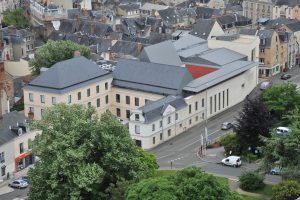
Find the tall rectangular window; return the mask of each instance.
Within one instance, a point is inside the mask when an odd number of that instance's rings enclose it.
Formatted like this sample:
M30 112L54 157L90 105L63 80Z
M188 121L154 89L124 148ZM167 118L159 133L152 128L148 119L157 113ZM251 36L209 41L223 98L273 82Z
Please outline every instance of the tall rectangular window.
M20 154L24 153L24 145L25 144L21 143L20 142L19 147Z
M175 113L175 120L178 120L178 113Z
M90 95L90 89L87 89L87 97L91 96Z
M34 113L34 107L29 107L29 112Z
M216 112L216 111L217 105L216 107L217 103L217 98L215 94L214 97L214 112Z
M227 89L227 108L229 105L229 89Z
M99 93L100 92L100 88L98 84L96 87L96 93Z
M210 114L212 114L212 95L210 98Z
M33 145L32 141L29 137L28 142L28 149L32 149Z
M191 113L192 108L190 104L189 106L189 114L191 114Z
M218 103L219 107L219 111L221 108L221 93L219 93L218 96L218 102L219 104Z
M116 113L117 117L120 117L121 116L121 112L120 108L116 108Z
M116 94L116 102L119 103L120 103L120 94Z
M171 135L171 129L168 129L168 137L172 136Z
M135 97L135 106L139 106L139 98Z
M98 107L100 107L100 99L99 97L96 101L97 108Z
M135 114L135 121L139 121L139 114Z
M162 140L163 136L162 132L161 134L160 132L160 140Z
M224 109L225 106L225 91L223 91L223 98L222 101L223 99L222 105Z
M109 102L109 96L107 95L106 94L105 99L106 104L110 103Z
M152 124L152 131L155 131L155 124Z
M72 100L72 96L70 95L68 95L68 104L71 104Z
M91 102L88 102L87 105L89 107L91 107Z
M29 93L29 101L32 102L34 101L34 98L33 93Z
M172 123L171 122L171 117L169 115L168 120L168 124Z
M77 93L78 99L79 100L81 100L81 92L79 92Z
M0 154L0 162L3 163L5 162L5 154L6 153L2 152Z
M160 128L162 128L163 123L161 119L160 122Z
M155 144L155 137L153 137L153 144Z
M130 117L130 110L126 110L126 118L129 119Z
M55 105L56 103L56 97L52 97L52 105Z
M40 95L40 99L41 103L45 103L45 96L44 95Z
M126 104L130 105L130 96L126 96Z
M202 109L205 105L205 102L203 97L202 100Z
M108 90L108 82L106 82L105 85L105 90Z
M196 101L195 104L195 109L197 112L198 108L198 101Z
M135 125L135 132L136 134L140 134L140 126L139 125Z
M44 109L41 109L41 117L43 117L44 113Z

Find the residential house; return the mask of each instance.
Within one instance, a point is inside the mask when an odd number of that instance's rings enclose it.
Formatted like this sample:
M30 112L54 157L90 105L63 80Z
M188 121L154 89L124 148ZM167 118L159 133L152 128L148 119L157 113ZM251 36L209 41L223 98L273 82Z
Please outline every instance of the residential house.
M246 0L244 1L243 2L243 16L244 16L251 19L254 25L260 18L265 18L274 19L273 15L274 7L274 2L276 1L270 0Z
M223 15L219 17L217 17L217 20L224 32L224 33L229 34L233 34L238 33L241 28L244 27L248 27L252 25L252 23L251 19L248 18L241 15L235 14L226 14L228 15Z
M222 12L221 9L205 7L197 7L195 11L197 15L197 19L201 18L202 19L207 19L214 18L220 16L221 16Z
M259 60L259 48L260 40L258 36L244 35L236 34L232 34L234 35L229 35L217 36L212 38L208 40L208 47L212 49L221 48L225 48L238 52L247 56L249 58L246 60L251 61L258 62Z
M296 56L298 55L299 49L299 45L297 42L297 40L293 33L289 32L278 32L279 37L283 44L282 44L285 49L283 50L282 54L287 54L287 63L286 67L289 69L290 69L297 65L296 60ZM288 45L285 45L286 44Z
M26 120L24 113L14 111L3 115L3 118L0 119L1 126L0 133L0 167L1 171L0 175L0 179L4 180L9 177L13 177L14 174L23 169L27 167L35 162L35 158L30 152L32 146L32 142L36 135L40 134L40 131L27 129Z
M217 20L213 19L198 19L196 23L197 24L194 24L192 31L191 30L190 34L206 40L211 38L214 36L224 35L224 31L220 25Z
M57 63L46 71L41 73L37 78L24 87L24 108L25 116L38 120L42 118L43 113L45 109L59 103L74 104L82 104L88 106L94 106L98 113L102 113L109 109L110 103L110 95L112 76L110 73L104 70L94 63L81 56Z
M158 11L161 10L163 10L168 8L168 6L156 4L146 2L140 9L140 12L142 16L151 16L158 17L159 15Z
M286 24L284 28L285 31L293 33L293 34L296 38L295 37L296 41L296 42L295 46L300 45L300 22L293 22L295 23ZM298 52L296 50L295 63L297 65L299 65L299 49Z
M169 8L163 10L159 10L158 13L159 13L159 17L163 20L164 25L166 28L166 33L170 33L174 32L177 28L184 25L182 18L180 15L179 11L178 11L174 8L173 7L169 7Z
M57 6L57 7L61 7L67 10L70 9L77 8L85 10L92 10L92 0L75 0L71 1L65 0L50 0L52 1L47 0L47 2L51 3L51 2Z
M225 6L225 14L236 14L243 15L243 6L241 4L233 3L227 3Z
M240 34L244 35L248 35L259 36L260 40L259 52L259 76L263 78L268 78L277 74L282 71L286 66L287 68L287 43L285 42L281 42L281 41L277 32L273 30L269 29L264 30L248 29L241 29Z
M132 18L140 17L140 14L141 10L140 12L141 4L139 3L130 3L128 4L119 4L116 8L116 15L119 16L127 18L130 18L134 17Z
M211 0L207 3L207 7L212 8L220 9L224 9L225 7L225 1L223 0Z
M197 18L196 8L181 8L179 11L181 17L182 15L182 19L184 26L187 26L188 27L195 23Z
M287 1L281 0L277 0L275 3L273 11L273 17L274 19L280 17L284 17L290 19L300 19L298 14L300 1L298 0Z

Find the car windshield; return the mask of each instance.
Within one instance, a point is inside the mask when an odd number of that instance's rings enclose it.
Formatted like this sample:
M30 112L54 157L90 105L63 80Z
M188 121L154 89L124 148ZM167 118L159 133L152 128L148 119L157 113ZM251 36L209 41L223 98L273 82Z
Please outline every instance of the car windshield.
M22 184L26 183L26 182L22 180L18 181Z

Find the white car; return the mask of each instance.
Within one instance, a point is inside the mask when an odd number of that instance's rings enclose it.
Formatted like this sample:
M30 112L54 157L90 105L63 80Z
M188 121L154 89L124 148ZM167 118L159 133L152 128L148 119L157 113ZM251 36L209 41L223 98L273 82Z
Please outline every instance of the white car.
M234 166L232 167L237 167L241 166L242 163L240 157L238 156L229 156L229 157L222 159L221 163L223 164L221 165Z
M9 183L9 186L12 187L22 189L20 188L25 188L29 185L28 184L26 181L22 180L14 180L13 182Z

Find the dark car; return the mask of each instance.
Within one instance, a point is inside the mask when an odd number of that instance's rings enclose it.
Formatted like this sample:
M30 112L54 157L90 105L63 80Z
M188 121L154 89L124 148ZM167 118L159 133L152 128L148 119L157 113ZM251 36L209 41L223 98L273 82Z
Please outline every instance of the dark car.
M292 76L289 74L283 74L281 77L282 80L286 80L291 78Z

